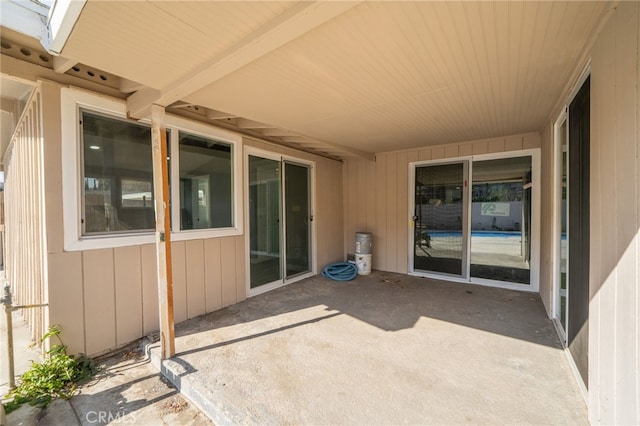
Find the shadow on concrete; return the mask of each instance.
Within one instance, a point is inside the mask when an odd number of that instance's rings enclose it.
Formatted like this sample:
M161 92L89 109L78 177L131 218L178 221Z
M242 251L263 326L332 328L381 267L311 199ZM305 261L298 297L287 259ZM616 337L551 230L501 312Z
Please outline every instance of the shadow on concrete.
M162 401L178 393L175 388L168 388L159 395L150 398L141 392L134 391L135 387L144 388L159 388L161 378L159 374L148 374L125 381L113 387L113 383L118 381L118 376L127 377L123 371L115 372L111 370L106 370L97 375L93 380L85 385L85 393L74 396L71 402L79 421L83 424L87 423L98 424L107 424L121 419L155 403ZM135 369L149 363L148 359L129 364L129 368Z
M176 326L176 337L255 321L321 305L329 311L351 316L383 330L393 332L410 328L422 317L431 318L556 348L562 348L538 294L533 293L467 284L445 282L432 279L374 271L370 276L360 276L351 282L336 282L321 276L313 277L252 298L219 311L182 322ZM251 339L297 326L291 323L275 329L246 336L241 339ZM223 342L206 346L210 348L233 343ZM319 317L308 322L324 319Z
M180 352L179 355L183 356L231 345L257 338L263 337L299 327L319 322L343 314L339 313L333 313L320 317L276 328L266 331L244 336L242 337L196 348ZM181 365L186 370L182 375L188 374L197 371L191 365L178 358L174 358L173 361Z
M334 282L319 275L249 299L216 312L188 320L176 326L176 356L160 362L158 342L148 348L153 364L185 395L217 424L394 424L398 423L433 424L467 423L490 424L548 423L555 421L582 424L586 418L584 404L576 388L555 330L537 294L517 291L445 282L397 274L374 272L350 282Z
M111 356L103 361L103 370L91 380L80 387L80 393L69 400L73 416L66 421L60 412L45 412L44 424L74 424L73 417L79 424L173 424L184 424L186 420L197 417L205 423L209 423L196 409L187 405L173 386L137 351Z

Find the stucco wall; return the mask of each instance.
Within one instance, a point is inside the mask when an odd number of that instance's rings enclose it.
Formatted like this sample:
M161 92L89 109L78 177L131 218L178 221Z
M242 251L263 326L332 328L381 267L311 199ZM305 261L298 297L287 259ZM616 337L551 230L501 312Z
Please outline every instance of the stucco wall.
M350 160L346 162L344 176L344 254L353 253L355 248L355 233L361 231L372 232L374 236L373 269L407 274L409 253L408 242L408 232L409 170L408 166L410 162L441 159L536 148L540 148L540 135L536 133L501 138L427 147L418 149L389 152L376 154L376 162L361 160Z
M48 254L49 322L63 326L63 340L72 353L82 352L92 356L125 344L157 330L159 326L155 245L151 244L70 252L64 252L62 194L62 177L59 86L48 84L44 97L51 119L45 126L45 156ZM246 298L246 268L245 235L172 242L172 255L175 321L179 322L241 301ZM316 198L315 221L317 241L317 261L319 268L342 257L342 163L257 140L245 139L244 144L308 160L315 161L315 194ZM244 181L235 183L244 187Z
M591 216L589 346L589 397L590 419L593 423L612 424L640 424L640 137L640 72L638 51L640 47L640 2L621 2L596 40L591 57Z

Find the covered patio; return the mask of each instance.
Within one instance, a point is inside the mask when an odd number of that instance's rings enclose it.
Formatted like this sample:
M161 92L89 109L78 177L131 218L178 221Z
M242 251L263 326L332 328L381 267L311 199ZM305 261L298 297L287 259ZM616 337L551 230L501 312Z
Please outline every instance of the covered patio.
M162 363L163 373L190 399L218 424L433 424L457 423L492 424L587 424L587 410L553 325L546 315L539 294L445 282L411 276L374 271L370 276L359 276L355 281L342 283L316 276L250 299L222 310L180 323L176 328L176 356ZM159 366L159 343L148 346L152 359Z

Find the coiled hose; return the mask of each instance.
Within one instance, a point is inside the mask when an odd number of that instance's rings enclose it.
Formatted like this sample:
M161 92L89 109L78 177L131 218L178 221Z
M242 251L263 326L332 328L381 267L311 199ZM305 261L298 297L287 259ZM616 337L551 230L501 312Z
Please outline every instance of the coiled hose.
M325 267L322 272L322 275L333 280L338 281L346 281L353 280L357 275L358 271L357 267L354 263L346 262L337 263L331 264Z

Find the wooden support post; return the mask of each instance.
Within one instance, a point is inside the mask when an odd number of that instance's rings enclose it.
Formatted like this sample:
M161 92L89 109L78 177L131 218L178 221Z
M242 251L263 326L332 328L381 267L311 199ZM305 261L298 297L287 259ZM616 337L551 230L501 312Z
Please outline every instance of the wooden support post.
M171 256L171 236L167 155L167 146L166 129L164 123L165 112L163 107L156 105L151 105L152 135L153 174L156 228L156 245L158 289L160 327L161 359L171 358L175 353L175 342L172 269Z

